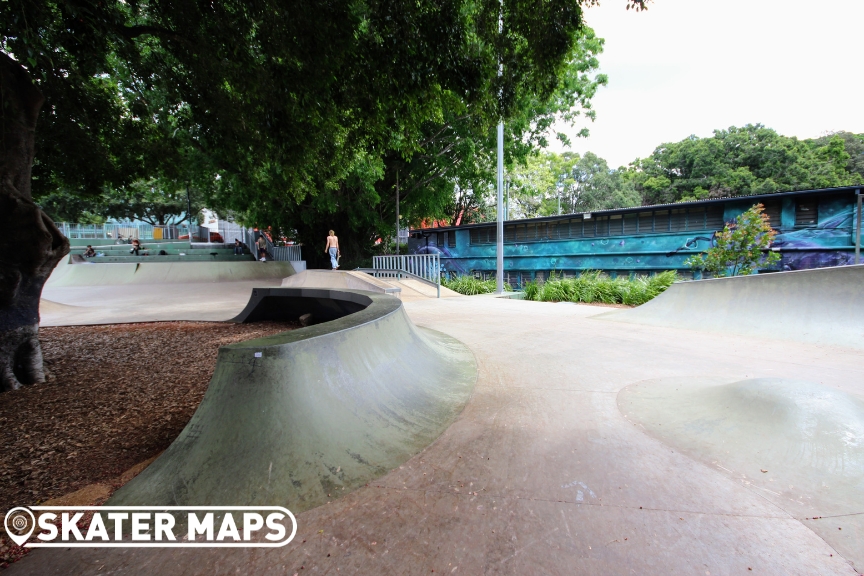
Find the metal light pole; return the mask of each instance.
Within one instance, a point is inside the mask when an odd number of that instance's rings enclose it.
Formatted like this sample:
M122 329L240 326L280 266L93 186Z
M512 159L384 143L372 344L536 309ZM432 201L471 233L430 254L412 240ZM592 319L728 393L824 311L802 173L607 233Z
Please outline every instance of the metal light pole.
M396 244L395 253L398 257L399 253L399 234L400 226L399 203L399 185L398 170L397 168L396 179Z
M504 219L505 221L509 220L509 195L511 184L509 176L506 181L505 193L506 195L505 200L505 204Z
M502 119L497 128L497 212L496 275L496 293L501 294L504 292L504 282L503 273L504 269L503 246L503 232L504 228L503 221L504 216L503 211L503 150L504 124ZM501 0L501 11L499 14L499 35L503 34L503 0ZM503 64L499 61L498 78L503 77ZM499 97L504 93L499 92Z
M857 204L856 227L855 250L855 264L859 264L860 262L861 241L862 225L862 194L860 189L856 189Z

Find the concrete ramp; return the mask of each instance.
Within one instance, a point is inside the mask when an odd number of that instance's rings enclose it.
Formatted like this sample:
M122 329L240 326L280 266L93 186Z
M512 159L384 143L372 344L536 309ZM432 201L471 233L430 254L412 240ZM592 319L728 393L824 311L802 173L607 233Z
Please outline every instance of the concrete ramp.
M282 287L307 288L311 287L344 290L359 290L396 295L400 292L399 288L389 283L361 272L330 270L307 270L283 279Z
M390 294L398 297L404 301L432 298L436 298L438 293L436 287L416 279L377 278L364 272L352 271L308 270L286 278L282 282L283 287L311 287L340 289L363 290ZM442 286L439 291L442 298L462 296L458 293Z
M864 348L864 265L848 266L676 283L655 299L637 308L601 314L593 317L605 320L721 332L859 348Z
M244 261L236 262L158 262L124 263L97 263L90 261L63 259L55 269L45 285L49 288L84 286L103 286L108 285L213 283L279 279L294 275L294 270L290 263L273 261L263 262Z
M395 468L429 445L452 423L469 398L477 377L473 354L457 340L438 332L417 328L407 316L399 299L376 293L297 288L256 288L248 305L236 321L295 317L307 311L324 320L329 313L334 320L266 338L221 347L214 375L202 403L180 436L153 464L112 496L109 505L286 505L294 514L334 500Z

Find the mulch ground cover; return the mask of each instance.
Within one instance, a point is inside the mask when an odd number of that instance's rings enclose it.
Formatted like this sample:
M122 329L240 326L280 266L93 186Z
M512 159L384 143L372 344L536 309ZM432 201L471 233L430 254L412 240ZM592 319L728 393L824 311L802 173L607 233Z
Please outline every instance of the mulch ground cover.
M157 323L41 328L40 333L48 382L0 394L0 518L13 506L35 505L94 484L107 484L117 489L119 476L130 468L161 453L180 433L201 401L214 370L218 347L301 327L293 322L263 322L244 324L193 322L163 322ZM0 568L22 551L0 536Z

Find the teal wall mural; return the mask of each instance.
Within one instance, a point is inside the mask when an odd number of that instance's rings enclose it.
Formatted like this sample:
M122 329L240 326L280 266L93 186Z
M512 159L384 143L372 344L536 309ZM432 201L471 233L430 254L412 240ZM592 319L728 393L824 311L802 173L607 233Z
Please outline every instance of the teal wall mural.
M535 277L546 278L552 271L565 276L577 275L583 270L601 270L613 275L647 274L664 270L676 270L687 278L692 272L684 263L689 257L712 247L716 233L755 203L761 202L777 233L772 248L780 252L782 260L769 271L806 269L852 264L854 256L856 187L822 190L799 191L757 196L709 200L660 206L641 207L505 222L504 241L505 280L516 286ZM412 230L408 247L410 254L436 253L440 255L443 270L450 275L477 274L493 277L496 266L496 230L494 222L469 226Z

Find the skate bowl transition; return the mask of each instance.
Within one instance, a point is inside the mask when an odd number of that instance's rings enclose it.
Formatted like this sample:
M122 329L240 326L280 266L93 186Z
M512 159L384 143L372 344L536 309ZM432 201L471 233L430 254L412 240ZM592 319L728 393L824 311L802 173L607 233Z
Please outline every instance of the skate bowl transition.
M594 317L605 320L766 337L864 349L864 264L838 267L754 275L676 283L658 297L636 308L601 314Z
M149 467L113 495L109 505L212 505L282 505L298 513L335 499L394 469L430 444L451 424L467 402L475 383L477 371L473 355L461 342L438 332L414 326L396 297L369 292L303 288L256 288L246 308L233 321L284 320L311 313L310 326L272 336L221 347L213 378L198 410L173 444Z
M241 281L280 280L296 273L289 262L271 262L263 263L251 261L223 262L144 262L118 263L98 263L77 258L69 257L62 260L55 269L46 284L47 288L81 287L89 286L98 287L109 285L132 285L236 282Z

